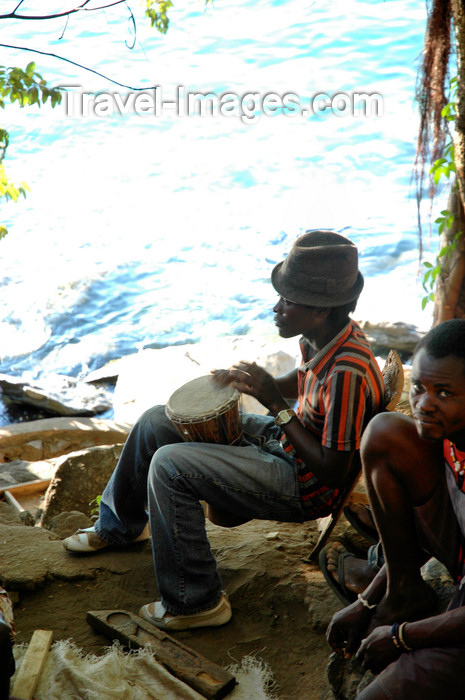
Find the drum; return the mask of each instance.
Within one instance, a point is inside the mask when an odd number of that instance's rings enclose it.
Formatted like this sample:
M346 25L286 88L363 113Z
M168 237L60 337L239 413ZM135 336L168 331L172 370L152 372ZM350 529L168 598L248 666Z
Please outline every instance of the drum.
M222 387L217 384L209 374L197 378L183 385L171 395L165 410L166 414L185 441L200 442L206 442L231 445L240 443L242 436L242 426L239 411L240 392L229 385Z

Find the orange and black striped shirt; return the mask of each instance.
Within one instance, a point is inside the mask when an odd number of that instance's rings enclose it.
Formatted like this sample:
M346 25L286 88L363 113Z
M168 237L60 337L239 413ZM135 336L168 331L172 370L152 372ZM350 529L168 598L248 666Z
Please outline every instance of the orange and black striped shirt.
M297 415L306 428L317 436L325 448L343 451L355 451L359 449L362 434L370 419L379 411L383 404L384 390L383 378L368 341L357 323L351 320L347 326L326 346L315 356L311 358L311 348L303 337L300 342L303 362L298 371L299 394ZM323 486L307 466L297 456L301 499L306 507L319 511L327 509L337 495L337 490ZM293 447L284 434L282 444L287 453L294 453Z

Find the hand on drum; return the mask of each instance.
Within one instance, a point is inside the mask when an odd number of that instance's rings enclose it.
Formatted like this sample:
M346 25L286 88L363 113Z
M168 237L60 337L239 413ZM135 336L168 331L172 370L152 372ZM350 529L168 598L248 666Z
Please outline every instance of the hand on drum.
M252 396L268 409L275 403L282 400L282 395L274 378L264 369L254 362L250 363L242 361L237 364L232 366L229 370L214 370L212 373L214 378L220 385L224 386L230 384L241 392Z
M212 378L219 386L223 388L229 385L234 380L230 375L230 370L226 369L220 369L216 370L211 370Z

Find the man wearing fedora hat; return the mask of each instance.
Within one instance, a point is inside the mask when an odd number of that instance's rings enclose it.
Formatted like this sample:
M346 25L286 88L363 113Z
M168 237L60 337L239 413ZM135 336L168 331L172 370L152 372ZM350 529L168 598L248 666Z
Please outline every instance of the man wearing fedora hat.
M268 411L268 415L242 415L244 438L240 445L184 442L160 405L145 412L132 429L113 474L102 495L99 518L93 527L79 531L64 541L65 550L75 553L95 552L109 545L122 546L148 538L147 515L148 506L155 572L161 600L142 606L139 614L161 629L176 630L225 624L231 617L231 608L221 582L206 533L202 500L237 523L255 518L291 522L303 522L328 515L357 452L364 428L383 403L383 379L368 343L358 325L349 318L364 284L358 268L358 251L350 240L332 231L313 230L298 238L285 260L274 267L270 280L280 296L274 308L276 326L282 338L299 336L303 362L299 368L276 380L256 363L240 362L228 370L214 370L211 378L221 385L230 384L241 392L255 397ZM295 412L287 400L297 402Z

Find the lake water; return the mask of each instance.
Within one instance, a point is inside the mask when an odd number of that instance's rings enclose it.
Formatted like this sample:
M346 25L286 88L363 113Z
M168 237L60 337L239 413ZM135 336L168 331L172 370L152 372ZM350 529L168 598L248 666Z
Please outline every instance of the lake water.
M0 243L2 291L0 302L0 372L32 378L59 372L78 377L112 359L141 349L202 340L226 334L273 333L272 311L275 295L268 278L273 265L285 256L295 238L309 228L335 228L356 242L366 283L355 317L372 321L404 321L425 329L431 325L431 310L421 311L422 286L419 271L416 203L412 176L418 121L414 92L425 27L426 7L415 0L350 0L328 3L299 0L217 0L212 4L179 0L171 13L171 26L165 37L150 28L135 0L136 36L124 5L51 23L16 21L2 24L2 42L51 52L84 65L140 92L133 92L67 62L37 54L2 48L2 64L25 66L31 59L50 84L74 85L60 107L23 109L8 106L1 114L11 140L5 165L12 180L26 181L32 190L26 199L1 207L10 234ZM187 93L210 93L222 109L217 116L186 114ZM379 116L351 113L348 106L354 93L377 95ZM105 98L107 106L127 108L98 110L90 97L84 115L83 92L119 93ZM284 113L273 105L287 96L304 106L309 114ZM134 98L145 93L144 113L136 113ZM149 109L154 95L164 103L161 110ZM438 246L435 232L429 244L432 256ZM178 107L165 104L183 94ZM322 109L336 95L332 108Z

